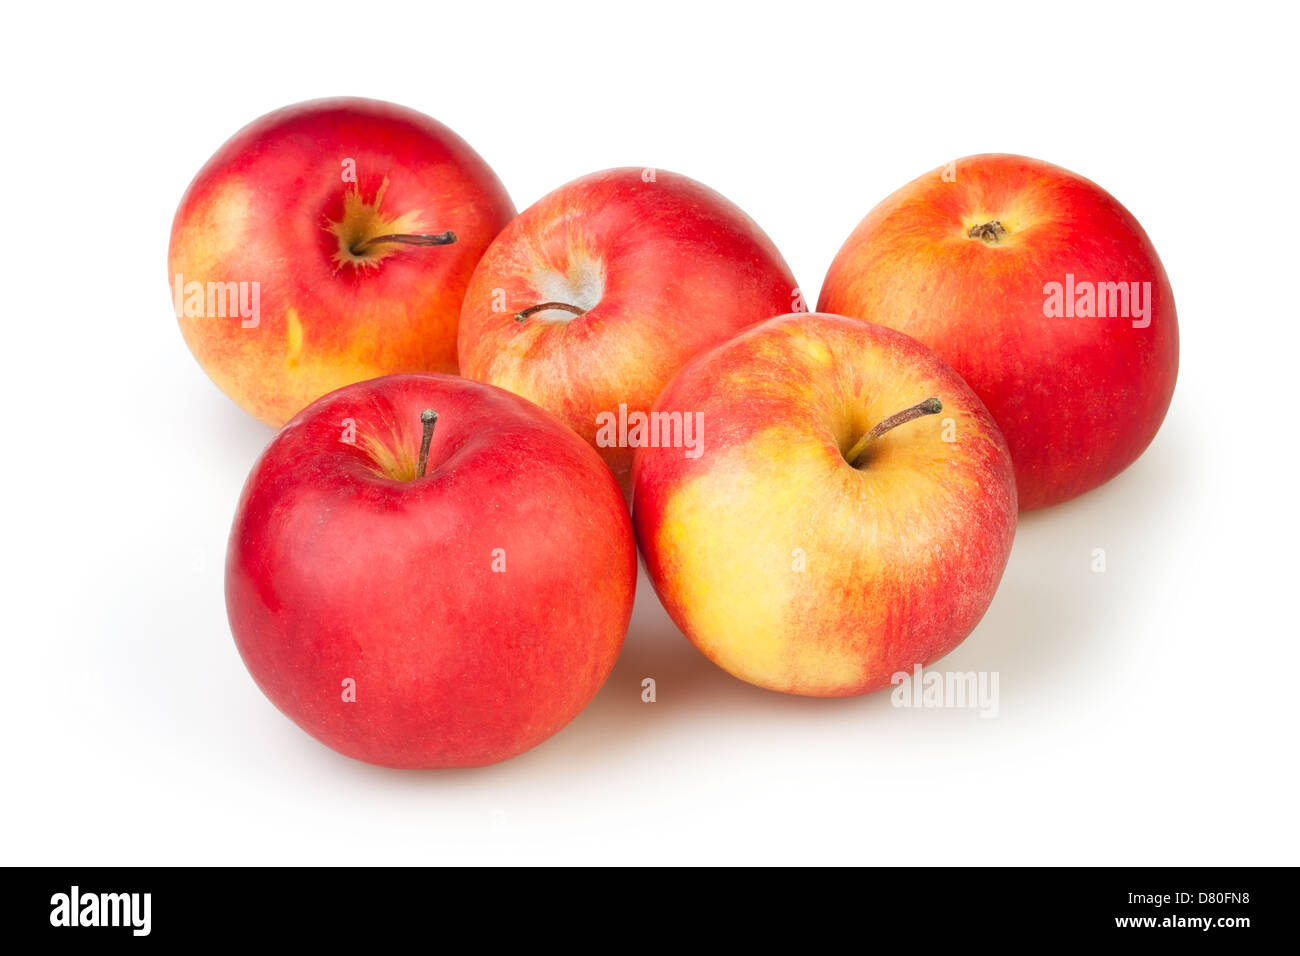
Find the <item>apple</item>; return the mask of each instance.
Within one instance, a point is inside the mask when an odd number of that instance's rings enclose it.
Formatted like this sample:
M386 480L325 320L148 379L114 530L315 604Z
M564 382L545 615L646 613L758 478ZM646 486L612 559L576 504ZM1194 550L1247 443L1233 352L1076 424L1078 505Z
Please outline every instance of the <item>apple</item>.
M277 428L314 399L341 386L393 372L456 372L456 329L462 297L475 264L494 236L514 216L514 207L495 173L461 138L428 116L390 103L344 97L306 102L269 113L235 134L202 168L183 197L172 226L168 279L184 340L212 380L250 414Z
M1152 244L1135 218L1100 186L1062 168L1018 155L982 155L965 158L917 179L883 201L865 217L837 254L823 283L818 308L898 328L933 348L964 377L989 408L1008 442L1015 465L1021 509L1028 510L1063 502L1105 483L1133 462L1152 441L1170 404L1178 368L1178 322L1168 278Z
M632 451L620 422L645 413L670 377L695 353L727 338L746 325L802 306L792 273L772 242L746 214L718 193L689 178L660 170L624 168L591 174L557 189L521 213L492 243L473 274L460 315L459 348L462 375L504 387L550 410L596 448L615 471L625 472L631 465Z
M258 686L278 708L307 732L341 754L396 769L483 766L517 755L551 736L573 718L600 689L619 653L631 612L636 578L636 550L624 499L611 472L585 443L543 410L501 389L451 376L433 373L389 376L345 387L308 406L277 435L253 468L238 504L227 551L226 594L230 624L239 652Z
M771 690L817 697L854 696L888 686L894 675L942 658L968 635L986 611L1008 559L1018 515L1014 475L1006 444L985 407L958 374L927 348L900 332L841 316L801 313L773 318L694 358L674 378L651 409L659 437L676 432L678 418L696 417L705 439L694 457L667 440L637 448L633 470L633 522L649 576L672 620L708 658L738 678Z

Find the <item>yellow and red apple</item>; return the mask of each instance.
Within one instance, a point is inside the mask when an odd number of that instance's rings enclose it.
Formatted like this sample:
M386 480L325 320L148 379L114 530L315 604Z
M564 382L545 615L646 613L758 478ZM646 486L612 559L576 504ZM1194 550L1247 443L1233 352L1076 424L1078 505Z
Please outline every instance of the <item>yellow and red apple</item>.
M213 381L251 415L277 427L316 398L336 388L387 373L420 371L457 372L456 337L461 300L478 258L515 211L499 179L473 149L447 127L416 111L381 101L347 98L305 102L270 113L236 133L204 166L185 193L172 226L168 273L178 320L188 346Z
M675 434L687 416L695 416L703 441L693 455L669 441L637 448L633 472L633 521L649 575L671 618L705 655L730 673L760 687L808 696L848 697L888 686L894 674L936 661L966 637L985 613L1006 564L1016 525L1016 493L1009 451L986 408L961 377L932 351L900 332L840 316L802 313L773 318L694 358L673 378L652 409L660 436Z
M237 647L257 684L278 708L315 738L349 757L390 767L421 768L478 766L509 758L547 739L576 715L603 684L619 653L632 608L636 575L636 548L622 492L603 461L571 431L533 404L492 386L440 374L391 375L343 388L315 402L291 421L264 451L245 484L230 536L226 572L227 608Z
M817 308L898 328L933 348L967 380L1000 425L1015 463L1022 510L1064 502L1109 480L1133 462L1152 441L1170 404L1178 368L1178 322L1170 283L1149 238L1131 213L1099 186L1065 169L1017 155L983 155L966 158L923 176L889 196L866 216L836 255L823 285Z
M609 416L644 414L668 380L690 357L752 323L801 306L793 275L773 243L743 211L714 191L686 177L660 170L627 168L596 173L567 184L530 206L505 228L482 257L465 296L460 320L459 349L462 375L504 387L550 410L596 448L615 472L629 469L633 448L600 433Z

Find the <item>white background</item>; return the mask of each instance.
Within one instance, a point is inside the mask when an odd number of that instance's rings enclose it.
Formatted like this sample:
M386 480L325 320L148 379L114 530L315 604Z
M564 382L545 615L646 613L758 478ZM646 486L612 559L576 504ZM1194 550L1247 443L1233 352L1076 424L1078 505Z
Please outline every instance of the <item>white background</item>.
M1296 504L1297 208L1295 7L995 4L821 5L802 0L784 5L541 3L491 10L484 4L238 4L9 12L4 63L4 593L0 860L42 864L382 862L1296 863ZM941 667L1000 672L1001 715L892 709L887 693L844 702L797 699L753 689L713 667L671 626L643 578L625 651L608 685L572 725L534 751L492 769L405 773L359 765L320 746L273 709L246 674L226 626L221 571L229 521L246 472L271 435L212 386L185 348L172 313L165 255L172 214L191 176L231 133L260 114L293 101L340 93L387 98L430 113L463 135L498 171L520 209L571 178L612 165L656 166L700 178L745 208L782 248L811 303L834 252L867 210L899 185L954 158L983 151L1023 152L1083 173L1117 195L1148 229L1172 279L1182 324L1182 371L1167 423L1143 459L1102 490L1023 520L1003 584L984 622ZM640 702L644 676L658 680L658 702ZM1096 547L1106 549L1108 571L1089 571Z

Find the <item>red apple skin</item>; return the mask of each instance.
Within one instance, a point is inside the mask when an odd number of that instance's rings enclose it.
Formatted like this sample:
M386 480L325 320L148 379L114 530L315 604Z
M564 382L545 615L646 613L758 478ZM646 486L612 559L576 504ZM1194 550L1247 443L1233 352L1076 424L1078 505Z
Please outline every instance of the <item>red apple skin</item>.
M1017 514L1014 474L1006 445L984 406L961 378L933 352L899 332L845 317L803 313L773 318L694 358L674 378L654 405L654 412L698 413L703 430L700 456L690 459L680 447L638 447L633 468L633 521L649 576L672 619L704 654L733 675L766 689L817 697L851 697L889 686L893 674L931 663L955 648L974 628L992 599L1011 549ZM932 396L942 401L942 412L898 425L871 444L863 467L851 467L844 455L878 422Z
M1178 331L1174 298L1164 269L1144 229L1118 201L1089 180L1049 163L1014 155L979 155L926 174L891 195L868 214L838 252L823 283L818 308L894 327L929 345L966 379L999 423L1015 462L1021 509L1028 510L1067 501L1108 481L1139 457L1156 434L1170 404L1178 369ZM1086 282L1150 282L1150 325L1136 329L1129 317L1045 317L1045 284L1064 283L1067 274ZM999 220L1009 233L995 244L968 237L970 227Z
M234 135L202 168L183 197L173 223L169 255L169 287L179 273L186 282L259 282L261 311L255 326L246 328L240 317L188 316L178 303L178 320L188 346L212 380L250 414L277 428L316 398L339 387L388 373L423 371L456 373L456 333L461 301L474 266L495 235L514 216L514 207L496 175L473 149L447 127L416 111L376 100L341 98L303 102L265 115ZM430 247L383 243L355 256L349 250L362 240L395 233L439 233L449 230L458 238L454 244ZM355 181L345 181L346 161L354 162Z
M626 506L612 474L593 451L542 409L494 387L440 374L388 376L334 391L295 416L266 449L245 484L231 532L226 569L226 602L236 645L256 683L274 704L308 733L343 755L393 768L472 767L505 760L547 739L577 715L605 681L620 650L632 608L636 573L635 547ZM437 411L425 478L413 480L421 437L421 411ZM355 702L344 702L344 680L355 680ZM498 549L504 549L504 571L493 571ZM344 441L350 421L355 427L355 443Z
M597 445L597 415L627 403L629 412L646 411L671 376L694 354L731 336L742 327L798 307L799 295L793 275L775 245L750 217L720 194L689 178L666 171L623 168L590 174L557 189L521 213L493 242L475 270L462 307L459 336L461 373L506 388L547 408L593 445L616 473L630 468L633 449ZM581 317L553 309L516 322L518 312L549 301L564 301L587 310Z

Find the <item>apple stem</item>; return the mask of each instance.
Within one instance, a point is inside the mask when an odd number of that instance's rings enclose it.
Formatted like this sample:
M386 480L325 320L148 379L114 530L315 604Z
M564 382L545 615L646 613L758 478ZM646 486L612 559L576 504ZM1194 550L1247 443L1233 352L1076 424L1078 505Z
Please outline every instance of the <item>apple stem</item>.
M362 255L370 246L386 243L399 243L420 246L436 246L453 244L458 240L455 233L449 230L438 234L393 234L383 235L366 239L352 246L350 250L353 255Z
M942 404L938 398L932 397L887 417L875 425L856 442L845 456L846 461L853 467L858 467L860 460L870 444L892 429L922 416L936 414L942 410Z
M517 313L514 317L516 322L523 322L536 313L551 309L557 309L570 312L576 316L584 315L587 310L562 302L546 302L529 307Z
M423 430L417 468L417 478L425 477L427 465L428 454L435 425L438 417L437 413L431 409L426 409L420 414Z

